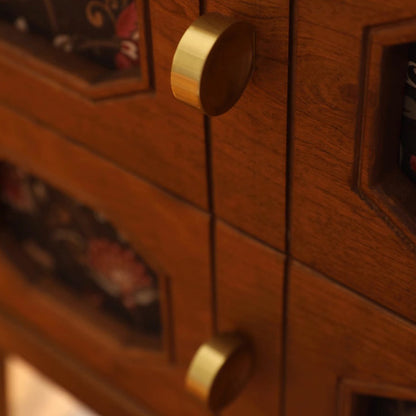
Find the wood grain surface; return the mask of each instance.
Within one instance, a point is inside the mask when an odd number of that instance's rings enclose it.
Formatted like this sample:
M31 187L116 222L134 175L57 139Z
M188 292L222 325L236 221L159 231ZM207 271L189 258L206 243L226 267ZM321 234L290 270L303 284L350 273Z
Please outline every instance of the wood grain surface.
M214 203L216 215L232 225L281 250L285 248L286 133L286 121L288 58L289 0L231 1L206 0L206 9L239 18L252 24L256 31L256 64L252 79L239 102L225 115L211 119L211 134Z

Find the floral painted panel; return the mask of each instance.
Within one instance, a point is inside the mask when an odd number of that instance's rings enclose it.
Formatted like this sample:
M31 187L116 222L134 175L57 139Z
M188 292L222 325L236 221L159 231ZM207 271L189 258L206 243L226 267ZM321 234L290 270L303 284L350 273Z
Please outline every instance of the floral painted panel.
M17 249L33 266L33 273L23 270L28 279L35 281L43 276L49 276L71 290L80 300L128 325L133 329L151 335L160 335L161 330L158 280L156 275L142 258L103 216L45 183L37 177L33 176L6 162L0 162L0 202L1 228L17 242ZM13 253L8 253L13 261Z
M132 68L140 69L139 46L138 12L135 0L0 0L0 18L14 24L18 30L43 36L53 45L63 51L76 53L108 69L117 70Z
M407 75L405 87L405 94L403 107L401 133L401 165L402 169L409 177L411 179L416 182L416 44L409 45L409 57Z

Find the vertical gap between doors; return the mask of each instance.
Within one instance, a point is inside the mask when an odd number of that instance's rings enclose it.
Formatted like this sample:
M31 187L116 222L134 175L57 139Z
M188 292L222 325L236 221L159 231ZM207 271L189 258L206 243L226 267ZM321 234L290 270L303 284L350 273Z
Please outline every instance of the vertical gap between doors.
M204 129L205 137L206 159L207 192L208 194L208 203L210 218L209 227L210 249L211 278L212 308L212 331L215 335L218 329L217 320L217 296L216 273L216 217L214 207L214 199L212 159L212 145L211 122L209 116L204 116Z
M211 122L210 118L205 114L203 118L205 140L206 162L207 192L208 205L210 217L209 227L210 249L211 282L211 289L212 329L213 334L217 333L218 329L217 308L217 296L216 273L216 219L214 205L214 186L212 160L212 145ZM206 0L200 0L199 5L199 14L202 15L206 12Z
M287 127L286 150L286 192L285 209L286 213L285 218L285 246L286 256L284 268L283 297L283 310L282 323L283 321L281 350L282 352L280 406L280 414L284 416L286 408L286 376L287 356L288 308L289 304L290 288L289 284L291 263L291 204L293 179L292 175L293 157L293 139L294 117L294 96L295 74L296 46L295 42L296 26L296 0L290 0L289 5L288 68L287 99Z

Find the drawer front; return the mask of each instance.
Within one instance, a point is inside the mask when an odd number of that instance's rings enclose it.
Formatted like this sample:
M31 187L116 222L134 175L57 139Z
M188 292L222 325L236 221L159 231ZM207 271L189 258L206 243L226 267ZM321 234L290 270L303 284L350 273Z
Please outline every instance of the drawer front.
M415 3L408 1L393 2L383 1L372 2L348 1L341 2L300 0L295 7L295 56L293 68L294 89L293 162L290 232L294 257L410 319L416 319L416 310L413 294L416 288L414 272L416 266L413 199L416 189L399 167L400 129L403 105L403 92L406 82L407 44L415 41L414 20L416 13Z
M213 318L209 243L209 216L144 182L44 128L1 107L2 140L0 158L6 165L2 164L3 244L0 257L0 304L3 311L24 323L42 339L52 343L62 354L97 375L116 390L120 390L146 407L162 415L185 414L205 414L204 409L185 393L183 382L187 367L197 347L211 336ZM154 305L154 298L158 299L162 331L157 329ZM17 344L6 337L0 346L6 351L13 351Z
M0 100L7 106L32 117L117 163L127 170L138 174L202 207L207 207L205 148L203 118L197 111L177 103L170 90L170 71L172 58L178 42L186 28L199 15L198 1L175 1L119 0L112 2L83 0L75 7L72 2L63 1L36 0L32 2L3 2L0 8L1 26L0 47L2 56L0 70L3 81L0 91ZM16 33L13 25L28 33Z
M405 415L414 412L416 399L415 380L416 376L415 351L412 347L416 334L416 329L414 325L333 281L329 280L299 263L293 262L290 267L290 280L288 308L286 415L293 416L307 413L312 416L343 416L383 414Z

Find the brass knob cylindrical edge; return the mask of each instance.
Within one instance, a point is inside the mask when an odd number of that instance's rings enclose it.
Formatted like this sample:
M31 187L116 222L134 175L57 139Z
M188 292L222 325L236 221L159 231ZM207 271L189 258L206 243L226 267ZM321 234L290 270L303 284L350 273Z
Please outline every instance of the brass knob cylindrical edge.
M178 99L201 110L208 115L218 115L227 111L238 101L250 79L254 67L255 47L255 34L253 26L247 23L215 13L210 13L202 16L193 22L183 35L178 45L173 59L171 73L171 86L174 96Z
M216 336L202 345L196 353L190 365L185 382L187 390L207 406L210 410L215 411L219 410L227 405L235 399L246 384L250 377L253 369L253 353L251 344L245 336L235 333L227 333Z

